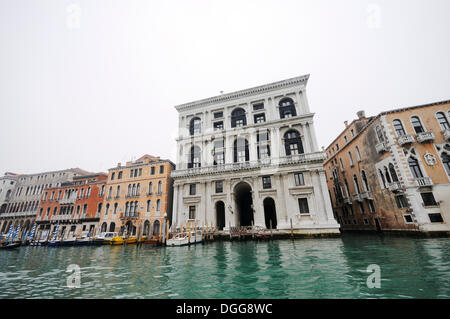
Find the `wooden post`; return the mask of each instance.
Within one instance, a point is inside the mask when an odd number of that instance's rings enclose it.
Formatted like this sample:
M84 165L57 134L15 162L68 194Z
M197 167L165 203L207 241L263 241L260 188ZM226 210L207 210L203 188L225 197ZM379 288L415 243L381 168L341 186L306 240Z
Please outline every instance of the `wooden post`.
M271 239L273 239L272 226L272 220L270 220L270 233Z
M254 241L254 222L252 219L252 238Z
M291 233L291 238L293 238L293 229L292 218L290 218Z
M232 240L232 235L231 230L232 232L231 226L231 222L229 222L229 227L230 241Z

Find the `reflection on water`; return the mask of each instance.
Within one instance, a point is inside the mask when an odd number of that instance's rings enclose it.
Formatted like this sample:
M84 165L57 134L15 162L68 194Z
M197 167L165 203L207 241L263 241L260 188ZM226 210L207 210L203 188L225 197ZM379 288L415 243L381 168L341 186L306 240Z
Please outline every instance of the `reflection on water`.
M308 239L292 241L288 240L268 242L218 242L188 247L102 246L53 248L49 247L22 247L16 250L0 251L0 298L450 298L450 238L425 239L355 235L347 235L336 239ZM381 269L381 289L369 289L365 283L370 274L366 270L370 264L378 264ZM81 288L68 288L66 268L71 264L78 264L81 270Z

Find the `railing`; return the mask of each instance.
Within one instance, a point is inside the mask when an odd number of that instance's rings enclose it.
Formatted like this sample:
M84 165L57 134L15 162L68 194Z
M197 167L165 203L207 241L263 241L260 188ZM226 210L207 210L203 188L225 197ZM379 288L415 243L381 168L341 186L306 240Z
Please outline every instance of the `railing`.
M406 134L399 137L398 138L398 142L400 145L404 145L413 143L415 141L413 136L409 134Z
M450 129L445 129L443 132L444 139L446 140L450 140Z
M391 192L395 192L401 190L402 187L400 182L393 182L388 184L388 188Z
M433 141L435 137L433 133L433 132L429 131L431 132L422 132L417 134L416 137L418 142L421 143L432 141Z
M140 197L140 194L128 194L127 193L126 198L136 198Z
M357 201L362 202L363 200L361 196L361 194L354 194L353 196L353 200Z
M219 173L230 171L247 170L277 165L284 165L301 163L318 162L323 162L325 159L325 154L322 152L314 152L316 153L311 153L294 155L277 158L273 158L269 160L266 159L262 160L244 162L234 163L229 163L225 164L179 170L176 170L171 173L171 177L178 177L194 175L199 175Z
M76 198L70 198L66 199L61 199L59 202L60 205L70 204L74 204L76 202Z
M352 201L350 197L344 197L343 199L344 203L351 205L352 203Z
M415 178L415 181L418 186L429 186L433 185L433 183L430 177L423 177L419 178Z
M134 215L124 214L122 213L119 218L122 219L137 219L139 216L139 214Z
M361 193L361 198L364 199L372 200L373 198L372 193L369 191L365 191L367 192Z
M387 152L388 150L388 148L385 142L381 142L383 143L377 143L375 147L377 152L380 153Z

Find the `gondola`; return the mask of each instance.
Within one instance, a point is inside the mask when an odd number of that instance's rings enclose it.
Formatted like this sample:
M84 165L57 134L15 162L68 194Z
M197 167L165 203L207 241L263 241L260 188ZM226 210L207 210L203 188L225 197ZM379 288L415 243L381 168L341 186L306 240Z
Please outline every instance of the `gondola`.
M20 243L12 243L6 244L4 243L0 245L0 249L11 249L16 248L20 246Z

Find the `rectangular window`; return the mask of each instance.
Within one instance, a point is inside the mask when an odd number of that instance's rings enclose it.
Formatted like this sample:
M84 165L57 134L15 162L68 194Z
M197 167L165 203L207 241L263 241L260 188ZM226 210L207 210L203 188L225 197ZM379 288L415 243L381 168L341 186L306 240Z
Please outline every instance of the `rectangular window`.
M214 115L214 119L221 118L223 117L223 112L215 112Z
M142 176L142 168L139 168L139 176Z
M401 209L407 207L406 199L405 199L404 195L400 195L395 197L397 205L398 208Z
M368 200L368 204L370 212L374 213L375 212L375 208L373 200Z
M258 114L254 115L254 122L257 123L264 123L266 121L265 116L265 115L263 112L262 114Z
M441 223L444 222L442 217L440 213L430 213L432 214L428 214L431 222L437 222Z
M224 129L223 125L223 121L219 121L221 122L214 122L213 125L215 131L219 130L223 130Z
M264 109L264 103L258 103L253 105L253 110L256 110L254 111Z
M155 173L155 168L153 165L151 168L151 175L154 175Z
M223 191L223 181L216 181L215 184L216 193L222 193Z
M305 184L304 180L303 173L294 173L295 185L298 186L303 185Z
M308 203L306 198L299 198L298 200L300 212L300 214L307 214L311 213L309 211Z
M196 193L196 184L190 184L190 189L189 194L191 195L195 195Z
M361 215L365 215L363 214L365 213L363 203L358 203L359 205Z
M425 193L421 193L421 194L423 201L423 205L426 206L436 206L437 204L435 200L434 196L432 192L423 192Z
M410 214L407 214L403 215L405 222L405 223L410 224L408 223L413 223L413 220L411 215Z
M196 210L195 206L189 206L189 219L195 219L195 210Z
M159 171L160 174L163 174L164 172L164 167L165 166L161 165Z
M264 176L263 178L262 176L263 189L270 189L271 187L271 177L269 176Z

